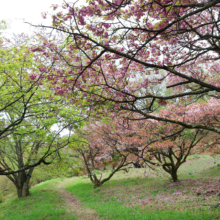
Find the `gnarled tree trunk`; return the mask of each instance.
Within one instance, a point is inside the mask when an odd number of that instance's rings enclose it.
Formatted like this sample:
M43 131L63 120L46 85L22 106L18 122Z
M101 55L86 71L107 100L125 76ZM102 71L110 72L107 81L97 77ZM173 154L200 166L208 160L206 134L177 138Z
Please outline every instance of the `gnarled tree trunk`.
M169 164L170 165L166 164L162 164L164 165L162 166L164 170L170 174L173 181L173 182L177 182L178 180L178 178L177 171L179 167L175 167L175 165L171 164L173 165Z
M10 175L7 176L14 184L15 185L17 190L17 194L18 198L26 197L30 195L29 188L30 190L30 182L31 176L33 172L34 168L31 168L31 169Z
M170 174L173 181L173 182L177 182L178 180L177 169L176 169L172 167Z
M19 186L16 186L17 190L17 195L19 198L24 197L26 197L30 195L29 188L29 180L24 182Z

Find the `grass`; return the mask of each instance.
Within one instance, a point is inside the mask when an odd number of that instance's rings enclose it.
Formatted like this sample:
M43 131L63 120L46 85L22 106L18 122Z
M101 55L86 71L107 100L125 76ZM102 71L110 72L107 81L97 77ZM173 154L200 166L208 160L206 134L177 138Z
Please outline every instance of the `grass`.
M66 211L65 208L59 208L64 206L64 201L60 197L58 191L54 190L49 187L51 183L58 180L54 180L52 181L46 181L43 185L38 186L31 190L31 196L26 198L19 199L16 197L10 199L0 205L0 219L9 220L58 220L62 219L73 220L76 218L70 216Z
M84 178L76 180L74 185L69 186L67 190L71 192L79 198L81 202L92 209L96 210L100 217L107 219L185 219L200 219L220 219L219 214L219 209L210 209L210 205L215 204L219 201L219 196L218 191L220 191L219 178L220 169L217 165L220 158L213 158L209 156L199 156L197 157L191 156L186 164L184 164L179 173L179 178L182 180L174 184L168 180L168 176L159 170L156 174L149 171L147 177L144 174L144 169L133 169L127 174L119 173L114 176L113 179L101 187L94 190L91 183ZM208 194L210 190L215 190L214 193ZM216 160L216 164L212 162ZM196 193L201 193L200 195Z
M95 189L86 176L76 178L68 179L68 185L66 189L80 201L80 207L76 207L81 210L80 215L82 214L81 219L74 210L70 213L63 198L59 191L58 187L61 183L65 188L65 181L58 179L47 181L34 187L31 191L31 196L28 198L18 199L14 197L0 204L0 219L9 220L30 220L59 220L83 219L83 210L87 210L86 219L125 220L171 220L215 220L220 219L219 212L220 208L214 209L210 209L210 205L216 204L220 199L220 165L220 157L213 158L206 155L201 155L197 156L190 156L188 161L181 167L178 174L180 181L176 183L170 182L168 175L161 170L155 172L145 169L131 169L129 173L119 172L108 182L99 188ZM93 218L89 215L94 211L96 217Z
M91 183L85 183L79 179L78 184L73 186L69 186L67 189L79 198L81 202L83 202L86 206L95 210L99 215L101 217L105 219L132 220L138 219L155 220L166 220L164 219L183 220L187 219L204 220L213 219L213 215L206 210L197 210L196 212L192 212L188 210L183 211L173 210L156 211L156 210L148 212L142 207L138 205L133 206L125 205L124 201L114 196L106 196L108 195L102 196L107 193L100 193L105 189L97 190L93 190ZM130 201L135 202L136 200L131 197Z

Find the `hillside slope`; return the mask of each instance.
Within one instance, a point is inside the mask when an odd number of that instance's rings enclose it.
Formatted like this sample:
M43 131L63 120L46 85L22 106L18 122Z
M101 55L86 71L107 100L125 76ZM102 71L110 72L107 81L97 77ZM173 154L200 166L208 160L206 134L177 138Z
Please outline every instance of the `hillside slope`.
M129 173L119 172L108 182L101 187L94 190L92 185L86 176L66 179L56 179L45 182L34 187L31 191L31 197L22 199L12 198L5 202L0 204L0 219L8 220L12 219L17 220L65 219L69 220L76 219L82 220L117 219L133 219L159 220L170 219L175 220L196 219L201 220L216 219L220 219L219 212L219 208L209 208L220 200L220 157L213 158L205 155L203 156L191 156L188 162L184 164L179 173L180 181L176 183L170 182L168 175L161 170L153 171L147 168L137 169L131 168Z

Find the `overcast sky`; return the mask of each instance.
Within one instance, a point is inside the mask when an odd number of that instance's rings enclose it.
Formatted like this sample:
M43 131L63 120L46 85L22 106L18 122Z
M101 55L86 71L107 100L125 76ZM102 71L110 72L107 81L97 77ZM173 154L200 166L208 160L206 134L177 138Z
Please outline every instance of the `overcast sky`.
M30 26L22 21L22 19L33 24L41 24L42 22L46 22L41 16L41 12L50 12L53 10L49 7L53 4L55 4L62 5L63 1L64 0L0 0L0 20L4 19L5 20L10 23L10 27L7 31L7 32L19 34L17 33L27 32L25 33L30 32ZM82 2L85 0L79 0Z

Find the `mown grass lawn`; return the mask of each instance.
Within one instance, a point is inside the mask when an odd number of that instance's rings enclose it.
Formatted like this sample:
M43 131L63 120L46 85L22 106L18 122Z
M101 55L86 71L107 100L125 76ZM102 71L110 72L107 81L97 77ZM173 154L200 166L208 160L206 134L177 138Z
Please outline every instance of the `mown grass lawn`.
M3 220L44 220L42 219L49 220L62 220L60 219L72 220L77 219L73 216L69 215L64 207L64 203L65 204L57 190L52 189L50 186L53 182L59 180L50 180L52 181L47 181L41 185L36 187L31 190L31 196L26 198L19 199L16 197L10 199L5 202L0 204L0 219Z
M210 208L210 206L215 204L220 201L220 165L220 157L215 158L205 155L199 156L191 156L187 162L182 166L179 172L179 177L180 181L176 183L171 182L168 175L161 170L153 171L146 168L138 169L131 168L129 173L119 172L108 182L95 190L87 177L87 176L73 178L68 180L68 186L65 185L65 180L57 179L47 181L31 189L31 196L23 199L12 198L0 204L0 219L5 220L60 220L83 219L83 216L75 215L77 210L71 212L57 187L60 184L81 202L80 213L89 208L90 211L94 210L93 220L105 219L112 220L133 220L137 219L146 220L211 220L220 219L220 208Z
M179 175L180 181L176 183L171 182L166 174L161 170L154 172L144 169L131 169L129 173L124 173L122 172L115 175L113 179L101 187L94 190L91 183L84 177L75 181L73 185L69 186L67 189L75 195L87 206L97 211L100 216L106 219L156 219L154 220L161 219L196 219L201 220L216 219L220 219L220 209L211 209L209 205L216 204L220 199L220 182L219 178L220 168L218 165L220 161L219 157L214 158L206 155L202 156L191 156L188 161L180 170Z

